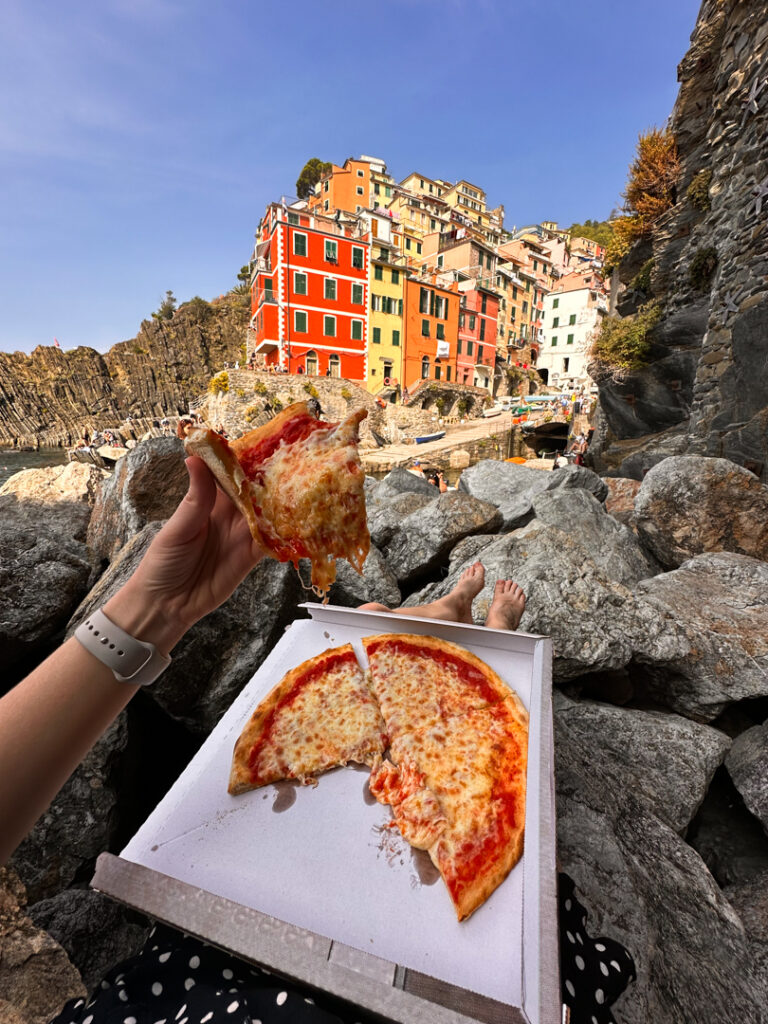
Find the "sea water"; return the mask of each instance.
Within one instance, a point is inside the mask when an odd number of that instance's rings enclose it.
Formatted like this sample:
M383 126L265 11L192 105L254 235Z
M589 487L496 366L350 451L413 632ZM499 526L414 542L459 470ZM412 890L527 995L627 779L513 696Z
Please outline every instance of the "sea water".
M43 448L32 451L20 451L12 449L0 449L0 486L14 474L27 469L66 464L68 462L66 448Z

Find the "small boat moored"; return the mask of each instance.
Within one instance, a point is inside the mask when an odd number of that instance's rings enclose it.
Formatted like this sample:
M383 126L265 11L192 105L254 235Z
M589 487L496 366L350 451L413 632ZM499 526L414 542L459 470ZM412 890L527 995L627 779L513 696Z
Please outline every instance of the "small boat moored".
M441 439L445 436L446 431L440 431L434 433L415 437L414 440L416 444L424 443Z

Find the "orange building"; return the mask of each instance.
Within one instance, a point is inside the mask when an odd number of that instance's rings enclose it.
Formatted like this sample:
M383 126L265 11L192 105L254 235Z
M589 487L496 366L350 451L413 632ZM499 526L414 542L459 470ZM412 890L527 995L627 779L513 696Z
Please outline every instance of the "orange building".
M364 381L367 376L369 242L353 234L351 228L301 208L288 208L273 202L259 225L252 269L251 302L252 313L249 351L264 355L266 363L294 373L318 374Z
M456 369L459 309L460 299L456 282L445 288L437 282L436 275L426 277L410 276L406 278L404 290L404 318L405 348L403 362L403 383L411 392L422 379L456 381Z
M387 188L391 191L394 181L386 173L386 166L384 162L373 157L362 156L358 159L347 158L343 166L333 165L330 172L317 183L314 195L309 197L308 204L310 209L319 213L333 214L338 210L353 214L388 201Z

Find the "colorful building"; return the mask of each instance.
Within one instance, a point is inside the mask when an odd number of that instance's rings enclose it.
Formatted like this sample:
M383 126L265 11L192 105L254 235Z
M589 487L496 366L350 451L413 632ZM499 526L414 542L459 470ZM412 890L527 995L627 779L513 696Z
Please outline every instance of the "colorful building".
M386 174L386 164L377 158L368 156L362 156L358 159L347 158L343 166L332 165L331 171L316 184L314 194L307 200L310 209L319 213L332 214L338 211L354 214L372 206L383 205L388 201L386 190L392 191L394 180Z
M384 389L391 389L393 395L402 383L405 346L404 311L405 262L398 244L399 232L393 218L366 210L360 215L361 229L370 240L370 259L368 349L366 388L374 394Z
M403 384L410 392L422 380L456 381L456 368L460 296L456 282L446 287L439 283L435 275L410 275L405 279L404 300L405 342Z
M368 287L370 243L354 234L350 227L307 210L303 203L288 208L273 202L259 225L252 267L251 304L252 311L248 349L265 357L266 363L288 371L343 377L359 381L367 380Z
M563 277L544 301L545 334L538 366L539 375L549 384L560 387L586 386L592 383L586 371L592 342L602 320L608 311L608 300L603 280L597 272L588 269L585 273L574 272Z
M464 282L459 284L461 302L458 326L456 369L456 382L492 389L496 356L497 333L500 297L497 291L478 282Z

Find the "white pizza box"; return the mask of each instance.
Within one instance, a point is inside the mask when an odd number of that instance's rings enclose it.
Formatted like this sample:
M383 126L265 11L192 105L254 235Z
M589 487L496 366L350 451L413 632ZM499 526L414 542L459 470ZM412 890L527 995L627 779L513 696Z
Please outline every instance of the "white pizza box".
M551 693L551 640L543 637L410 616L306 604L310 618L295 621L228 710L176 783L120 854L100 856L93 886L159 919L285 975L346 998L394 1021L447 1024L471 1021L552 1024L560 1019L557 925ZM326 649L351 642L366 666L361 637L384 632L428 634L458 643L481 657L518 693L530 713L525 852L502 886L466 921L458 923L448 894L425 854L412 850L390 823L390 809L373 801L367 790L368 768L348 766L321 775L315 788L285 782L234 797L226 793L233 746L256 705L288 670Z

